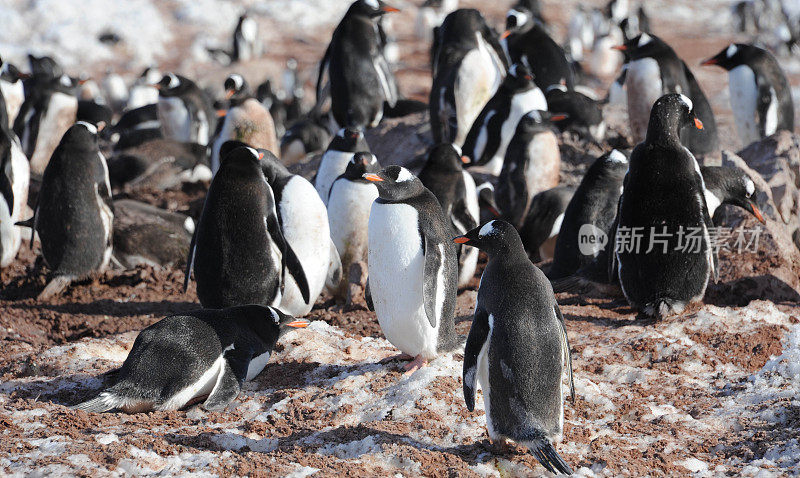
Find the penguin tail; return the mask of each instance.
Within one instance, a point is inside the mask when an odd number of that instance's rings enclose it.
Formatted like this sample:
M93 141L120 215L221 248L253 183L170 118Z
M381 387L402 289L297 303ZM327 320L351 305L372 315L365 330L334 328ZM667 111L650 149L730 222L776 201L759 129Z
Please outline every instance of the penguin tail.
M107 412L114 409L119 408L125 405L126 400L108 391L105 391L100 393L97 397L70 407L75 410L82 410L88 412L100 413Z
M63 292L76 277L75 276L61 275L53 278L38 296L36 299L40 301L47 300Z
M580 277L575 275L565 277L561 278L552 280L551 282L554 292L555 293L570 292L574 292L582 290L585 286L584 280Z
M532 442L526 444L531 454L538 460L541 465L551 473L569 475L573 474L573 470L559 455L548 439L544 438L539 438Z

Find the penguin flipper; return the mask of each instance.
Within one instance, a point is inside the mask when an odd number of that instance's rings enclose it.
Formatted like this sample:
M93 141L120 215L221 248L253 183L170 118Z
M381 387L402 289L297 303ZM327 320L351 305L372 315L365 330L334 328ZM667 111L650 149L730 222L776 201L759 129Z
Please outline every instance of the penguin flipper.
M230 354L226 354L226 362L222 371L215 385L210 394L204 403L203 408L210 411L222 410L238 396L241 390L241 384L243 381L243 375L240 381L239 376L242 370L234 371L234 368L239 369L238 365L234 365L237 361L231 361ZM246 374L246 364L243 372Z
M573 403L575 400L575 391L573 375L573 370L571 353L571 349L569 342L565 324L563 316L557 303L554 307L555 314L560 324L561 330L560 338L562 354L562 359L567 365L567 372L570 389L570 397Z
M199 228L196 228L193 234L191 239L184 281L183 285L183 289L184 293L187 291L193 269L194 262L196 250L196 244L197 232Z
M77 410L82 410L87 412L100 413L106 412L123 406L127 401L108 391L103 391L94 398L70 407L71 408Z
M37 297L37 301L47 300L62 292L70 285L73 280L78 279L75 276L63 275L55 276Z
M316 87L316 105L320 107L324 101L323 94L323 81L325 74L328 70L330 60L331 50L331 45L330 42L326 49L323 57L320 63L320 65Z
M371 294L369 279L367 279L367 280L364 292L365 298L365 302L367 306L368 310L373 311L375 310L374 305Z
M430 323L431 327L436 327L440 317L443 304L441 306L437 304L437 291L439 287L444 287L444 284L439 283L440 271L444 266L444 247L440 248L434 243L423 233L424 255L423 290L423 298L426 315Z
M473 322L465 344L462 378L463 378L463 392L467 409L473 412L475 404L475 394L477 375L478 357L489 334L488 314L482 309L476 306Z

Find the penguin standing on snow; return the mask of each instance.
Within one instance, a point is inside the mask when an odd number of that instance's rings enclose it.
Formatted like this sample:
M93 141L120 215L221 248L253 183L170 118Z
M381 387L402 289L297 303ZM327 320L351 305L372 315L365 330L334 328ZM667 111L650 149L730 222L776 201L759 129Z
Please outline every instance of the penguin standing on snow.
M4 102L7 115L5 122L0 123L6 128L12 127L23 103L25 98L23 82L22 80L28 78L28 75L22 73L11 63L5 62L0 59L0 96ZM0 112L0 115L4 114Z
M89 412L103 412L118 410L129 413L176 410L201 400L206 410L222 410L239 395L243 382L255 378L265 367L279 337L290 328L304 328L310 323L306 320L293 318L274 308L257 305L244 305L220 310L206 309L167 317L140 332L116 377L116 383L93 398L72 408Z
M38 297L41 301L61 292L74 280L86 276L91 272L104 270L111 259L112 241L113 207L106 160L99 150L97 128L89 123L78 122L67 131L52 156L43 174L42 183L31 224L40 237L43 258L52 272L53 278Z
M220 168L211 183L190 250L184 286L187 287L193 269L197 283L197 295L204 308L220 308L251 303L276 306L281 303L287 270L299 286L305 301L309 300L309 291L302 264L282 233L276 210L273 193L262 171L260 161L265 154L248 147L239 147L225 155Z
M370 211L373 203L378 197L377 187L362 176L369 173L377 173L380 169L377 159L371 153L359 152L353 155L344 173L335 180L330 190L327 207L331 238L340 256L343 274L343 279L333 291L334 298L346 300L347 290L347 282L351 265L360 262L367 263L368 241L368 227Z
M22 219L21 215L27 205L29 182L30 178L28 161L11 132L5 127L0 127L0 195L0 257L0 267L7 267L15 258L21 244L21 229L16 223Z
M233 48L231 58L231 62L246 61L257 58L261 55L262 46L259 39L257 23L244 12L239 18L233 37Z
M645 141L636 146L631 155L622 195L619 203L614 254L612 258L612 270L616 270L624 293L630 304L650 316L663 317L680 313L688 303L702 299L709 281L716 272L716 256L711 246L708 229L713 226L706 202L704 181L695 157L680 143L679 131L689 124L701 129L704 124L694 115L692 101L683 95L669 94L660 98L653 107ZM633 236L634 231L639 231L640 242ZM688 241L690 235L696 236L696 240ZM620 241L623 237L631 240Z
M164 137L184 142L193 142L204 145L208 144L210 138L216 127L216 113L211 102L204 92L192 81L185 77L172 73L168 73L154 86L159 90L158 115L164 133Z
M517 227L521 227L523 221L526 217L535 194L558 185L561 160L558 141L552 130L552 123L563 119L563 115L553 115L546 111L533 110L527 113L520 121L506 151L505 158L496 188L495 196L497 203L507 220Z
M460 150L455 144L443 143L434 147L429 154L427 162L418 176L423 185L435 195L447 217L450 218L455 232L461 234L465 233L479 224L480 212L474 179L469 173L463 170L462 164L466 158L462 159ZM478 251L474 249L469 249L462 252L459 258L459 275L458 286L464 286L474 277L478 259Z
M705 197L710 217L713 219L716 211L722 203L740 207L749 212L763 224L765 220L755 201L758 191L752 179L741 169L735 167L708 166L700 168L705 184Z
M368 225L369 245L368 259L369 269L368 284L378 321L386 338L403 353L399 357L413 360L404 367L408 375L440 354L456 349L458 342L454 322L458 275L457 248L451 241L452 233L450 222L433 194L414 176L406 169L399 166L390 166L376 174L366 174L365 178L375 183L380 196L373 204Z
M518 63L511 66L509 73L498 90L485 106L473 124L464 143L463 152L471 160L470 167L476 171L489 173L496 176L500 173L507 148L522 117L529 112L535 110L547 110L546 100L542 92L536 85L530 72L524 65Z
M531 11L520 5L509 11L506 20L506 30L501 36L511 62L516 63L521 62L530 70L536 84L543 92L551 85L564 83L570 91L574 89L575 81L573 69L567 58L563 49L550 37L541 24L536 21Z
M337 127L376 127L384 115L384 104L394 107L398 99L397 85L393 74L384 56L382 43L376 22L378 18L386 13L400 11L379 0L355 0L333 33L332 38L321 63L317 85L317 103L322 105L326 96L330 95L332 115ZM327 74L329 81L329 93L324 93L323 78Z
M441 26L435 30L432 51L433 84L429 100L429 112L434 143L452 142L459 146L463 144L470 127L484 106L494 94L501 83L506 72L505 56L497 40L496 35L479 11L472 9L459 9L447 16Z
M509 440L525 446L547 470L553 473L572 474L571 468L558 454L553 445L562 439L564 418L562 378L566 371L571 394L574 401L571 354L564 321L551 286L542 272L528 260L517 232L508 222L494 220L453 240L458 243L480 248L488 254L489 260L482 275L472 324L465 347L463 369L463 392L468 411L474 411L476 382L480 383L483 395L487 429L492 442L502 446Z
M734 43L713 57L703 62L702 65L718 65L729 72L729 88L731 105L739 134L745 146L769 136L780 130L794 131L794 110L790 86L782 69L772 54L765 50L752 45Z
M346 128L340 129L331 141L321 159L314 182L315 187L324 204L327 206L331 185L339 176L345 172L348 164L356 152L370 152L370 148L365 140L362 129Z

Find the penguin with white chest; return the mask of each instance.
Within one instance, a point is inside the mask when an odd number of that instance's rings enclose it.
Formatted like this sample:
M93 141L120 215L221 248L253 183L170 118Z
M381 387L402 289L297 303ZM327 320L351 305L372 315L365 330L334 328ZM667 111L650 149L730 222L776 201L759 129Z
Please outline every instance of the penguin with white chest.
M275 306L281 303L287 272L291 274L300 289L304 301L309 301L309 290L302 264L281 231L273 193L262 171L260 161L268 152L260 152L248 147L239 147L225 155L220 168L210 185L199 222L192 240L184 286L186 289L193 269L197 283L197 296L205 308L221 308L252 303Z
M23 80L29 76L22 73L12 64L0 59L0 94L4 102L7 116L6 120L3 124L8 128L12 127L23 103L25 98Z
M451 241L452 231L450 224L435 196L408 170L399 166L390 166L376 174L366 174L365 178L375 183L380 197L373 203L369 221L368 283L378 321L386 338L403 353L399 357L413 360L405 366L407 373L411 373L442 353L456 349L459 341L455 331L454 321L458 274L456 247Z
M341 300L346 298L349 272L352 265L359 262L367 263L368 243L368 228L370 212L373 203L378 197L377 187L362 176L369 173L377 173L380 169L377 159L371 153L359 152L353 155L344 173L335 180L330 190L327 207L331 238L340 256L343 274L343 279L333 291L334 297Z
M740 138L745 146L769 136L780 130L794 131L794 108L789 83L782 69L772 54L765 50L752 45L734 43L713 57L704 61L701 65L718 65L729 72L729 87L731 104Z
M207 146L216 126L216 113L208 97L194 82L185 77L168 72L155 86L159 90L158 109L158 115L165 138L173 139L184 142L193 142Z
M239 18L233 37L233 48L231 58L231 62L248 61L260 57L262 49L262 45L259 38L258 25L255 20L244 12Z
M314 182L315 187L323 203L327 206L331 186L336 179L344 173L355 152L370 152L370 149L364 137L362 129L356 128L343 128L333 137L321 159Z
M463 153L472 160L468 166L473 170L497 176L501 171L506 151L521 118L532 110L547 110L547 104L543 93L536 85L528 68L518 63L512 65L507 76L495 94L485 106L474 122L464 142Z
M243 382L252 380L264 369L280 336L291 328L304 328L310 323L306 320L294 318L274 308L257 305L244 305L223 309L205 309L167 317L141 331L115 379L115 383L101 392L94 398L74 406L75 409L98 413L116 410L131 413L177 410L199 401L203 401L203 408L210 411L223 410L239 395Z
M59 293L73 281L96 271L105 270L111 258L112 242L113 206L107 165L98 145L98 129L93 125L79 121L66 132L43 173L42 183L31 224L40 237L43 258L52 272L53 279L38 296L41 301Z
M451 220L455 232L461 234L465 233L478 225L480 217L480 209L474 180L469 172L463 170L462 165L467 158L462 159L461 151L455 144L443 143L434 147L429 154L427 163L420 172L418 177L425 187L429 189L436 197L445 213ZM478 252L475 248L462 251L459 257L459 286L464 286L474 277L478 259Z
M434 143L452 142L459 146L463 144L467 134L474 121L501 83L506 72L505 56L498 42L495 34L479 11L474 9L459 9L447 16L441 26L435 30L432 51L433 82L429 102L429 112Z
M15 224L22 219L22 214L27 204L30 177L28 161L11 132L6 127L0 127L0 192L2 196L0 200L0 267L7 267L15 258L21 244L21 228Z
M556 452L554 444L562 439L564 418L562 379L566 372L571 394L574 401L571 354L564 321L550 284L542 272L529 261L516 230L507 222L495 220L455 238L454 242L479 248L488 254L489 260L482 275L472 324L465 347L463 370L463 392L468 411L474 411L476 382L481 385L488 433L492 442L501 445L509 440L525 446L547 470L553 473L572 474L569 466Z

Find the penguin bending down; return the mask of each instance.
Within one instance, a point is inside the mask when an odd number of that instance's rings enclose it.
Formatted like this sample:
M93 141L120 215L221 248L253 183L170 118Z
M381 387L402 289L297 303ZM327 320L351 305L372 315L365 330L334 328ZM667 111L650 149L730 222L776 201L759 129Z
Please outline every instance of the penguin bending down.
M287 130L280 140L280 157L282 162L287 165L295 164L303 161L308 155L323 151L331 140L331 136L327 129L312 118L307 118L296 122Z
M526 447L550 473L572 474L571 468L558 454L553 445L562 439L564 418L562 379L566 371L571 396L574 402L571 353L563 317L549 282L541 271L529 261L516 230L507 222L495 220L454 239L456 243L477 247L488 254L489 260L481 278L472 325L466 343L463 368L463 393L468 411L474 411L476 382L481 383L488 434L493 443L511 440Z
M300 288L303 300L309 301L309 288L302 264L282 233L276 210L274 195L262 171L260 161L267 153L260 153L250 147L238 147L224 156L219 170L212 180L190 249L184 285L186 289L193 269L197 283L197 295L204 308L220 308L251 303L275 306L280 305L288 271Z
M708 166L700 168L705 184L705 197L709 215L713 219L716 210L723 204L735 205L749 212L763 224L766 222L755 202L755 197L758 192L753 181L742 169L734 167Z
M193 142L208 146L211 135L215 130L216 124L216 113L211 102L204 92L192 81L185 77L168 72L155 86L159 90L158 115L165 138L173 139L184 142Z
M611 265L617 272L623 292L631 305L648 315L660 318L681 313L688 303L701 300L709 281L716 273L716 255L711 246L709 230L713 225L706 202L704 181L695 157L680 142L680 130L689 124L701 129L704 125L694 114L692 101L683 95L669 94L660 98L653 107L645 141L633 149L618 208L615 247ZM693 235L697 240L688 240Z
M603 119L603 111L598 102L578 91L568 91L564 85L551 85L545 93L549 111L562 113L566 115L564 119L555 123L560 131L573 131L583 138L602 142L605 136L606 126Z
M525 249L533 263L553 258L556 241L560 234L566 208L575 191L572 186L560 186L540 192L532 198L527 215L518 230Z
M469 172L463 170L462 163L469 160L461 158L461 150L455 144L443 143L433 147L428 157L428 161L418 176L423 185L431 191L439 202L445 214L451 221L455 232L461 234L465 233L479 224L480 212L474 179ZM462 251L459 257L459 273L458 286L465 286L474 277L478 259L478 251L473 248Z
M222 309L205 309L167 317L140 332L117 375L115 383L92 399L74 406L74 409L100 413L115 410L131 413L177 410L202 400L204 409L211 411L224 409L239 395L243 382L254 379L266 366L279 337L290 328L304 328L310 323L304 319L296 319L274 308L257 305L245 305Z
M16 223L22 220L22 215L27 205L30 176L28 161L11 132L5 127L0 126L0 195L0 257L0 267L6 267L12 263L16 256L22 242L21 229Z
M752 45L734 43L713 57L704 61L701 65L718 65L729 72L729 88L731 105L740 138L745 146L769 136L780 130L794 131L794 108L789 83L781 67L770 52Z
M546 111L532 110L520 119L513 136L506 151L502 169L499 176L495 195L497 203L507 220L519 229L527 216L534 196L538 193L558 185L561 160L558 141L552 130L552 124L565 118L565 115L553 115Z
M470 166L473 170L497 176L501 171L507 148L522 117L529 112L535 110L547 110L547 103L542 92L533 81L533 77L526 66L518 63L511 66L509 73L495 94L485 106L473 124L464 143L463 152L471 161Z
M368 228L370 212L373 203L378 197L378 191L375 185L363 177L365 174L378 172L381 168L373 154L365 152L358 152L353 155L344 173L337 178L331 187L327 207L331 237L340 257L342 268L342 279L333 292L334 297L339 300L346 299L350 266L359 262L367 263L368 241Z
M401 357L414 360L405 366L408 375L438 355L455 349L459 344L454 322L458 275L457 248L451 241L452 233L450 222L433 194L408 170L399 166L390 166L376 174L368 174L364 177L376 184L379 194L371 209L368 229L369 241L368 261L369 273L368 283L378 321L386 338L402 352Z
M108 171L105 159L99 149L97 128L89 123L78 122L69 129L54 152L43 174L42 183L32 221L33 228L40 238L43 258L52 272L53 278L37 298L43 301L64 290L72 281L87 275L91 272L105 270L111 258L112 246L113 207Z
M154 105L158 103L159 95L159 90L153 86L161 80L162 76L159 70L153 67L147 67L139 76L130 90L128 100L126 107L127 110L134 110L141 107L149 105Z
M327 206L331 186L336 179L344 173L355 152L370 152L370 148L365 140L362 129L342 128L332 139L321 159L314 182L315 187L323 203Z
M452 142L459 146L463 144L469 130L481 110L497 90L505 74L505 55L497 40L496 35L479 11L474 9L459 9L448 15L440 27L435 30L432 52L433 85L430 92L429 107L432 134L435 143Z

